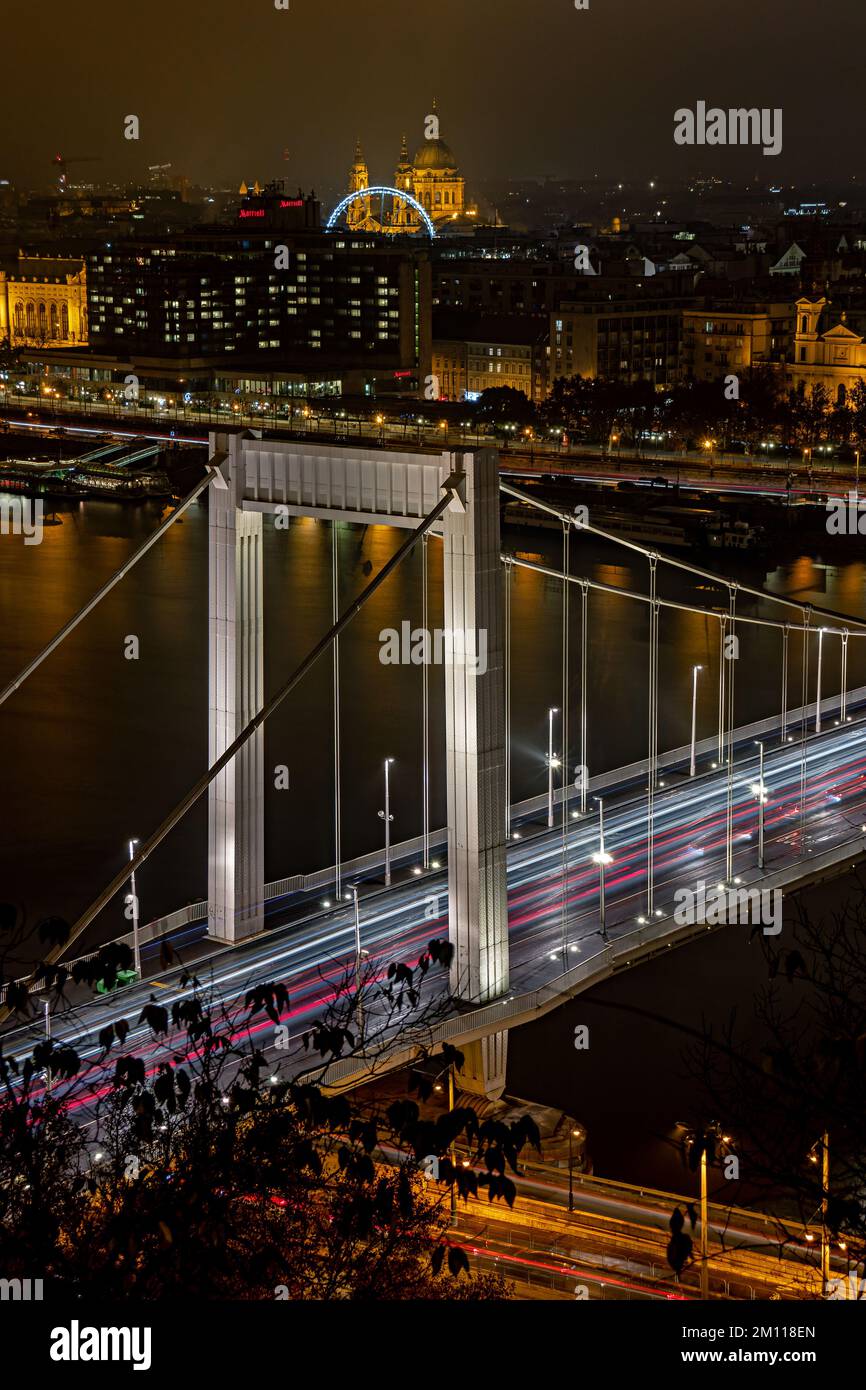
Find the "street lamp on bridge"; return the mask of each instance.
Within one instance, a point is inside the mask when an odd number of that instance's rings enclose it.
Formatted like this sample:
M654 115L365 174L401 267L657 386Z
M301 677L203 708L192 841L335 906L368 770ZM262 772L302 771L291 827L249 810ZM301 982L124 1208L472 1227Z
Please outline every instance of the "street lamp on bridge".
M823 640L826 629L822 627L819 631L818 636L818 653L817 676L816 703L816 713L815 732L820 734L822 726L821 717L822 682L823 644Z
M600 928L603 941L607 943L605 887L605 867L613 862L613 856L606 852L604 841L603 799L598 797L599 811L599 850L592 855L592 860L599 867L600 890Z
M379 810L378 817L384 821L385 837L385 886L390 888L391 882L390 851L390 825L394 818L390 811L390 795L389 772L390 765L394 762L394 758L386 758L384 762L385 806L384 810Z
M768 800L768 792L764 779L764 745L762 741L756 741L759 749L759 778L757 782L750 785L750 790L757 798L758 802L758 868L764 870L764 808Z
M131 909L132 914L134 967L139 979L141 976L141 967L139 933L139 908L136 887L136 878L134 868L130 875L130 892L127 896L126 900ZM129 839L128 848L130 863L135 860L135 848L139 843L139 839Z
M580 1139L583 1132L579 1129L571 1129L570 1127L568 1137L568 1209L570 1213L574 1211L573 1168L573 1139Z
M548 827L553 827L554 823L554 770L559 768L561 764L558 755L554 754L553 743L553 726L554 716L559 712L558 708L549 708L548 715L548 723L549 729L547 762L548 766Z
M693 670L693 680L692 705L690 759L690 777L694 777L696 769L696 715L697 693L698 675L704 668L700 665L694 665Z

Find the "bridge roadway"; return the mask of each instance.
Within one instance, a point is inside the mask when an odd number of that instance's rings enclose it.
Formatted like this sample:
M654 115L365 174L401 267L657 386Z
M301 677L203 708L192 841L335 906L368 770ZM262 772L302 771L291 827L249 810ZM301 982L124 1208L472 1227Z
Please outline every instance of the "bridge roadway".
M598 870L590 858L598 847L597 816L592 812L567 824L567 910L563 926L563 831L524 823L507 852L512 991L507 1000L449 1017L417 1036L426 1043L445 1038L457 1043L530 1020L614 972L711 928L677 923L672 916L675 889L705 879L709 888L725 877L727 777L722 769L692 778L672 766L663 771L655 803L655 903L662 916L646 921L646 795L633 783L605 786L605 846L613 858L606 875L608 944L600 936ZM802 838L800 795L801 752L798 742L766 748L765 875L756 870L756 801L751 788L757 778L757 757L748 747L735 763L733 822L734 872L744 886L790 886L841 871L859 858L866 847L866 723L859 709L852 722L809 737L805 844ZM290 991L290 1047L277 1051L273 1024L258 1020L250 1032L282 1076L310 1067L299 1039L325 1005L331 979L354 960L354 921L351 904L343 903L280 925L279 904L272 904L274 924L267 932L231 948L193 948L190 958L200 979L231 1000L254 984L280 979ZM447 934L447 884L444 868L417 877L410 871L387 892L379 889L362 899L362 943L376 967L397 959L414 962L429 939ZM127 1044L154 1065L170 1059L178 1039L154 1040L149 1029L134 1022L147 999L156 995L167 1005L182 995L176 968L104 998L73 997L71 1010L52 1016L53 1038L75 1044L81 1056L96 1065L100 1054L96 1035L111 1019L133 1020ZM404 1030L399 1052L382 1034L374 999L365 1003L368 1055L388 1048L388 1066L412 1060ZM3 1030L5 1054L23 1056L42 1031L41 1009L30 1023ZM351 1058L332 1063L327 1082L339 1087L355 1085L369 1069L365 1059ZM424 997L447 1006L445 974L433 967L425 982ZM77 1099L72 1104L92 1106L92 1100ZM729 928L747 934L749 925Z

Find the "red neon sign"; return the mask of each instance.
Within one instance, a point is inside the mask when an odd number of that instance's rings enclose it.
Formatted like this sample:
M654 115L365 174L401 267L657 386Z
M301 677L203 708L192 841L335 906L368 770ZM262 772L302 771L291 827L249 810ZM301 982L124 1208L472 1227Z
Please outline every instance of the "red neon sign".
M241 209L238 216L242 219L251 218L265 218L265 209Z

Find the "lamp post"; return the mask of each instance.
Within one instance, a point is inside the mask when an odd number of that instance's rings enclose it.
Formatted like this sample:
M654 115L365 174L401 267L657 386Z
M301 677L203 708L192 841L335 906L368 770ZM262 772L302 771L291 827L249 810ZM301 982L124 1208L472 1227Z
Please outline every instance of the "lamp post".
M134 968L140 979L141 976L141 966L139 936L139 908L136 887L136 878L134 868L130 876L130 893L127 899L132 908ZM135 855L135 846L139 843L139 839L130 839L128 843L129 856L130 862L134 861Z
M568 1208L569 1212L573 1212L574 1208L573 1185L573 1138L581 1138L581 1132L579 1129L569 1130L568 1139Z
M701 1227L700 1242L700 1273L701 1295L702 1300L707 1300L709 1296L708 1228L707 1155L706 1143L702 1147L700 1163L700 1223Z
M828 1222L829 1196L829 1132L824 1131L821 1144L822 1156L822 1249L821 1253L822 1297L826 1299L830 1277L830 1252Z
M698 675L703 669L701 665L695 665L693 668L693 681L692 704L690 759L690 777L694 777L696 769L696 717L697 687Z
M818 653L817 676L816 705L816 714L815 733L821 733L821 702L822 680L823 639L826 629L820 628L818 635Z
M768 799L766 786L764 780L764 745L762 741L757 741L759 752L759 778L757 783L753 783L750 788L752 794L756 796L758 803L758 866L762 871L765 867L764 858L764 808Z
M453 1170L456 1165L456 1147L453 1140L449 1150L452 1168L452 1180L450 1188L450 1223L452 1227L458 1225L457 1210L457 1195L456 1184L453 1180ZM454 1062L450 1061L448 1071L448 1103L449 1115L454 1109L455 1099L454 1076Z
M821 1280L821 1299L827 1299L831 1270L828 1218L829 1202L829 1133L825 1130L809 1154L810 1162L821 1164L821 1250L820 1254Z
M378 812L379 818L384 820L385 836L385 886L390 888L391 882L390 855L390 825L393 820L393 816L390 812L390 795L389 772L390 765L394 762L394 758L385 758L384 763L385 795L385 809Z
M708 1168L719 1155L727 1151L731 1141L730 1136L722 1133L717 1121L695 1129L678 1125L684 1129L683 1142L688 1158L688 1165L692 1172L699 1173L700 1198L700 1296L705 1301L709 1296L709 1260L708 1245L709 1241L708 1192Z
M548 827L554 827L554 769L559 767L559 760L555 757L553 749L553 727L554 715L559 712L557 708L550 708L548 712L549 735L548 742Z
M604 840L603 799L598 797L599 807L599 850L592 855L592 859L599 869L600 891L600 928L603 941L607 943L606 916L605 869L608 864L613 863L613 857L605 851Z

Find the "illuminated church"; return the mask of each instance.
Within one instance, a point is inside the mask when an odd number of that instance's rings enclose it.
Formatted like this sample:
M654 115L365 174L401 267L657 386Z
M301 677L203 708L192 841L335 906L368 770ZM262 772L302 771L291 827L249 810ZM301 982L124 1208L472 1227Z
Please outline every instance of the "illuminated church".
M441 138L427 138L410 161L407 139L404 134L392 187L413 197L427 213L438 230L447 223L466 224L476 217L477 209L465 207L465 183L452 150ZM414 231L421 225L421 219L413 207L396 199L382 200L378 195L351 203L347 212L347 223L353 229L390 233ZM354 162L350 172L348 193L354 193L370 187L369 171L359 141L356 145Z

